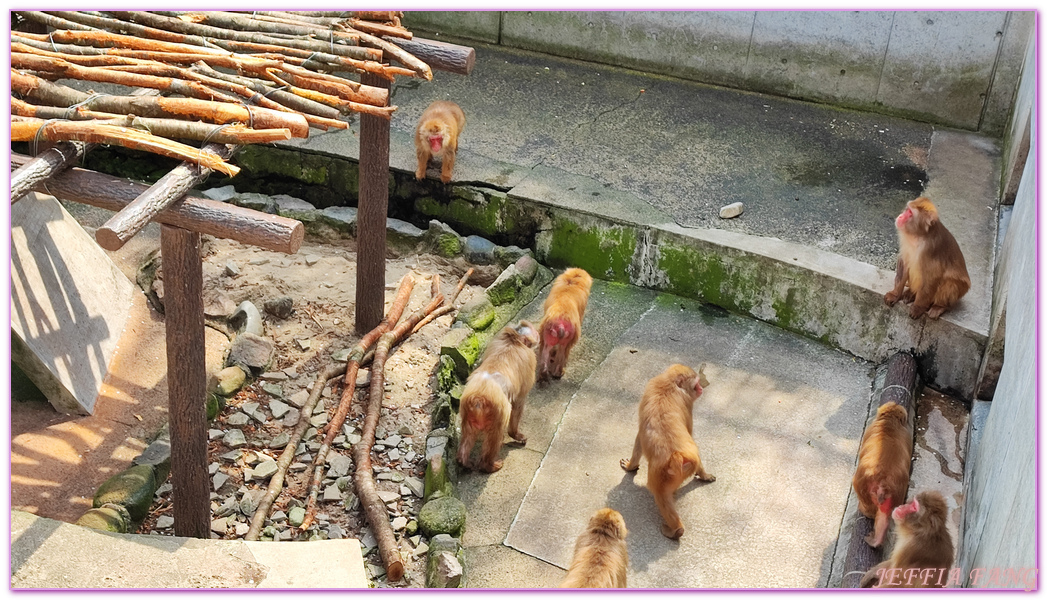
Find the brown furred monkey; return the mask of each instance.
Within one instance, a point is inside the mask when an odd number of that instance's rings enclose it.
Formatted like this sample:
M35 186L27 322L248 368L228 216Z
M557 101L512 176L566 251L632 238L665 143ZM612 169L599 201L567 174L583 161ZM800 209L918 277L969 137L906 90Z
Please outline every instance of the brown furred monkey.
M864 540L872 547L879 547L883 542L889 523L889 516L895 506L903 503L908 489L913 435L908 423L908 414L905 408L894 402L888 402L879 407L876 418L864 432L858 455L858 465L853 476L852 485L858 499L860 513L874 520L874 530Z
M949 579L949 570L954 560L954 547L947 525L948 507L944 498L938 491L925 491L919 493L913 501L897 507L892 514L896 524L897 537L894 548L889 558L873 567L866 573L861 582L861 587L945 587Z
M596 512L589 522L585 531L577 539L572 561L566 577L559 587L564 588L625 588L628 559L627 545L625 541L627 531L624 520L620 513L610 508L603 508Z
M415 134L415 143L418 166L416 172L416 179L421 180L425 178L426 170L429 160L434 157L442 160L440 180L445 184L450 182L456 157L458 138L465 125L466 120L462 109L453 102L440 100L432 102L421 115Z
M927 197L920 197L907 203L906 209L895 220L900 245L894 288L884 296L885 303L891 307L900 299L905 302L913 302L908 313L913 320L925 313L932 319L936 319L945 311L951 308L970 289L970 280L961 250L955 239L939 220L937 209Z
M538 340L537 331L530 322L521 320L517 327L505 327L491 341L478 366L468 378L460 401L461 435L457 459L464 467L471 468L469 457L479 436L484 436L478 469L488 472L495 472L501 468L503 461L498 459L506 430L516 442L526 443L526 437L518 431L526 397L535 382L536 359L534 349Z
M715 482L715 477L705 471L692 434L693 419L692 414L693 404L709 383L704 374L704 363L697 373L691 368L681 364L674 364L647 382L639 407L639 426L631 458L620 460L621 467L627 471L638 470L641 453L648 459L647 485L664 521L660 531L669 539L677 539L684 533L684 527L675 506L673 494L688 477L695 475L702 481Z
M581 268L569 268L557 277L544 304L544 315L539 326L540 338L538 368L538 380L547 381L550 376L558 379L562 377L571 350L580 338L580 330L592 284L592 277Z

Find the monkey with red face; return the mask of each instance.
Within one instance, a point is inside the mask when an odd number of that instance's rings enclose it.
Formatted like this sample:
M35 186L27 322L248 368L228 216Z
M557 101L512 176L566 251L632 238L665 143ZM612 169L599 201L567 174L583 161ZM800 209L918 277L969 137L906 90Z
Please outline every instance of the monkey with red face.
M915 499L894 509L892 516L896 524L897 540L889 559L874 566L866 573L861 582L861 587L945 587L954 557L953 543L947 527L948 508L945 500L938 491L926 491L918 493Z
M440 180L445 184L450 182L456 158L458 138L465 125L466 119L462 110L455 102L445 101L435 101L428 106L421 116L415 134L415 142L417 161L416 179L420 180L424 179L428 162L435 157L442 160Z
M912 303L909 312L910 317L915 319L926 313L931 319L936 319L944 312L952 307L970 289L970 280L963 255L956 240L940 221L936 207L927 197L920 197L908 203L906 208L895 220L900 245L894 288L884 296L885 303L891 307L899 300Z

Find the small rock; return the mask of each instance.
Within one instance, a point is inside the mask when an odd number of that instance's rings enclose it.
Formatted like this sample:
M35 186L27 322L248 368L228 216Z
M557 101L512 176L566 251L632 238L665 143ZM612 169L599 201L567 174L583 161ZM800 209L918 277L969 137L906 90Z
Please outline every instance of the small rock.
M286 427L294 427L298 422L300 418L300 411L296 408L291 408L285 416L283 420L283 425Z
M223 369L215 375L217 383L215 389L215 393L224 396L229 396L235 394L243 385L246 379L246 373L239 367L234 365Z
M273 449L280 449L284 448L288 444L290 440L290 434L286 431L282 431L270 442L269 447Z
M265 495L267 491L260 489L253 489L244 493L239 502L238 509L240 513L248 517L253 516Z
M434 588L457 588L460 584L463 572L461 564L454 555L448 552L442 552L435 556L434 566L429 572L427 587Z
M228 523L227 518L222 518L212 520L210 530L220 535L224 535L228 528Z
M451 496L445 496L431 500L424 505L418 515L418 519L421 530L429 538L442 533L458 536L465 522L466 512L463 502Z
M156 497L160 497L172 491L173 487L171 483L165 483L156 490L155 495Z
M312 266L316 264L320 260L320 256L313 254L311 254L304 257L305 262L308 266Z
M237 195L233 185L223 186L201 191L201 195L208 199L220 202L225 202Z
M263 310L267 313L275 317L282 319L286 319L291 316L293 309L293 298L286 296L266 300L263 305Z
M259 408L260 404L256 402L244 402L240 407L241 411L249 415L256 411Z
M736 202L722 207L719 213L720 218L724 219L728 219L736 217L742 214L744 210L744 202Z
M267 264L271 261L267 258L257 258L252 260L247 264L254 266L259 266Z
M272 460L263 460L258 466L253 469L253 476L257 479L267 479L277 472L278 468L277 462Z
M342 500L342 493L338 489L336 485L330 485L324 489L322 500L326 502L330 502Z
M239 537L243 537L248 533L250 529L250 525L246 523L237 523L235 526L235 535Z
M246 425L249 421L249 416L241 412L236 412L229 416L226 420L226 424L233 426L241 426Z
M515 264L510 264L485 291L485 295L494 306L500 306L511 302L515 299L517 290L521 287L521 275L517 272Z
M340 207L330 207L323 209L320 213L320 220L336 229L350 234L355 228L357 209L352 207Z
M383 480L392 481L396 483L400 483L404 481L404 476L400 473L396 471L387 471L381 473L376 476L376 479Z
M241 367L245 372L260 373L264 372L271 362L274 349L273 341L254 334L246 332L237 336L232 345L226 363L228 365L235 365Z
M323 426L328 422L329 418L325 411L324 412L313 416L310 420L310 425L318 428Z
M368 563L366 565L368 573L371 579L377 579L385 575L386 571L384 567Z
M309 392L303 389L291 395L287 400L291 404L298 408L301 409L308 400L309 396Z
M417 533L419 526L417 520L412 520L408 522L408 523L405 529L406 535L412 536Z
M283 389L280 385L272 383L264 383L260 386L266 393L273 397L278 398L283 398ZM246 409L243 410L246 412L251 412Z
M269 403L269 409L273 417L277 419L284 417L290 409L290 405L278 400L271 400Z
M391 525L394 531L400 531L406 528L406 526L408 521L405 517L401 516L393 519Z
M350 458L344 455L336 453L328 456L328 461L329 467L328 476L335 478L343 477L348 475L352 465L352 462Z
M271 214L278 214L278 208L276 202L270 197L264 194L247 192L248 193L238 193L229 201L233 204Z
M243 432L238 429L232 429L226 433L223 439L223 443L227 446L234 449L245 446L247 442Z
M310 349L312 345L312 339L295 339L297 344L302 351L306 351Z
M421 479L411 476L406 476L404 480L404 485L409 488L411 493L415 496L421 498L424 494L424 483Z
M241 450L233 450L219 456L223 459L230 462L235 462L239 460L245 453Z
M400 453L398 449L394 448L388 452L388 456L391 461L396 461L400 459Z
M237 278L240 274L240 270L236 263L230 260L226 264L224 270L224 274L232 278Z
M309 465L303 462L295 462L290 464L288 468L289 471L296 472L305 471Z
M288 378L293 379L297 378L298 374L294 367L289 367L282 370Z
M226 433L222 430L218 429L208 429L208 438L212 441L219 438L223 437Z
M466 260L473 264L482 265L486 265L493 264L495 244L481 236L471 235L466 238L464 252Z
M417 456L417 454L412 450L413 451L409 451L405 454L404 459L407 462L414 462L414 461Z
M218 463L210 463L208 466L208 471L209 475L213 475L219 470L220 464Z
M170 516L166 515L162 515L157 518L156 524L156 528L161 529L166 529L172 527L174 523L174 518Z
M285 512L281 510L277 510L270 517L273 522L281 522L286 520L287 516Z
M255 336L263 336L264 332L261 314L253 303L249 301L243 301L236 309L229 318L229 324L232 330L241 334L249 333Z
M416 558L422 556L428 551L429 547L426 543L420 542L412 552L412 556Z
M404 425L399 428L398 433L403 436L410 436L413 434L413 430L407 425Z
M288 376L282 371L273 371L264 373L260 377L260 379L271 381L283 381L288 379Z
M235 496L228 496L218 508L214 510L214 517L225 517L233 514L237 511L239 506Z
M401 496L398 493L389 491L378 491L377 494L381 500L385 503L389 503L394 502L399 500Z
M344 530L337 524L332 524L328 526L327 531L328 539L344 539L345 535Z
M357 433L351 434L346 434L346 443L353 445L360 442L362 438L361 434Z
M245 483L253 480L253 469L249 467L244 467L242 470L242 476Z
M515 263L516 269L520 276L521 284L528 285L533 281L539 266L536 260L531 255L521 256Z
M385 441L386 446L394 447L398 445L402 440L401 436L394 434L386 438Z
M305 509L301 507L293 507L288 513L288 523L293 527L299 527L303 523L305 515Z
M272 196L272 200L276 203L279 215L289 217L296 218L303 213L308 213L316 210L314 205L306 201L284 194L277 194Z

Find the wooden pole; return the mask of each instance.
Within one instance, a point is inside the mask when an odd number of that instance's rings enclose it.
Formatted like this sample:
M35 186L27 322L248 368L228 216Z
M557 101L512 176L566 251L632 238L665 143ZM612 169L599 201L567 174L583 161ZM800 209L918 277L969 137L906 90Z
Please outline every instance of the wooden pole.
M428 64L432 69L464 75L469 75L475 64L475 52L473 48L444 42L416 37L410 40L385 36L383 39L399 47Z
M207 426L205 402L206 386L204 323L202 288L202 265L200 255L200 234L164 224L161 229L161 248L164 272L166 341L168 370L167 375L169 395L168 407L172 450L171 459L174 528L176 536L208 538L210 525L209 484L207 466Z
M360 336L374 328L382 321L384 309L386 233L386 224L390 170L389 165L390 120L362 113L360 119L360 143L358 211L357 218L357 263L355 329ZM372 74L365 74L360 77L363 84L389 89L389 82Z

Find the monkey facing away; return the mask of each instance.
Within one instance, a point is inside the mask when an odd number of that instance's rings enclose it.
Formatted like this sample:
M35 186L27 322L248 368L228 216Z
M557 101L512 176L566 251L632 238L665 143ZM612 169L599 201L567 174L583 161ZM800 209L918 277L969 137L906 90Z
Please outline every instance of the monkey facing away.
M954 557L953 543L947 527L948 508L945 500L938 491L926 491L918 493L915 499L894 509L892 515L896 525L896 542L889 559L874 566L866 573L861 582L861 587L945 587Z
M529 321L521 321L517 327L506 327L491 341L478 366L468 378L460 401L461 435L457 461L467 468L471 468L470 455L478 437L484 436L478 468L487 472L495 472L501 468L502 462L498 457L506 430L516 442L526 443L526 437L518 431L526 397L535 382L537 332Z
M571 350L580 338L580 330L592 284L592 277L581 268L570 268L557 277L544 304L544 313L540 326L539 366L538 380L547 381L550 376L558 379L562 377Z
M677 539L684 533L684 527L675 506L673 494L688 477L695 475L702 481L715 482L715 477L705 471L692 434L692 411L694 403L709 383L704 374L704 363L697 373L691 368L681 364L674 364L648 382L639 406L639 426L631 458L621 460L620 466L627 471L637 471L642 453L648 462L647 484L664 521L660 531L669 539Z
M577 539L572 561L566 577L559 587L564 588L625 588L628 559L627 545L625 540L627 533L624 519L619 512L609 508L603 508L596 512L589 522L585 530Z
M462 109L453 102L440 100L432 102L421 115L415 134L415 143L418 166L416 172L416 179L421 180L425 178L426 170L429 160L434 157L442 160L440 180L444 183L449 183L451 179L456 157L458 138L465 125L466 120Z
M889 525L889 518L894 507L903 503L908 489L912 444L912 432L908 424L908 414L905 408L894 402L889 402L879 407L876 418L868 427L863 436L858 456L858 465L853 476L852 484L859 502L859 511L865 516L875 520L874 529L864 540L872 547L879 547L882 543Z
M900 245L894 288L884 296L885 303L891 307L899 300L912 303L909 313L911 318L917 318L926 312L929 318L936 319L945 311L951 308L970 289L970 280L961 249L953 236L939 220L937 209L927 197L921 197L907 203L906 209L895 219Z

